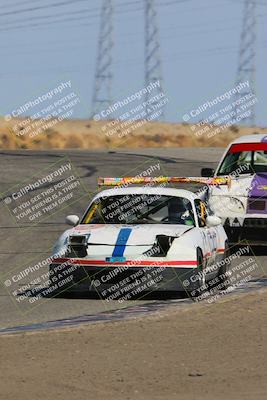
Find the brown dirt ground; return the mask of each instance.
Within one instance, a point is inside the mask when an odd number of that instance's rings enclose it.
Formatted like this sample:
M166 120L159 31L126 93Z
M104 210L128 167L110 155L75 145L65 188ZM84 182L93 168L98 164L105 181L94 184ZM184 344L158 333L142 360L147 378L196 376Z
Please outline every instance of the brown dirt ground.
M0 337L1 361L0 373L1 379L0 398L5 400L54 399L74 400L79 399L149 400L156 399L172 400L176 399L191 400L250 400L267 398L267 378L266 345L267 339L266 312L267 290L257 292L235 297L229 297L211 305L197 304L181 309L171 309L166 313L121 322L90 325L63 330L11 335Z
M50 149L55 148L59 149L70 148L90 149L105 148L126 148L161 147L223 147L237 137L248 134L259 133L267 133L267 128L248 127L232 126L213 136L209 137L207 132L199 134L199 130L209 127L204 125L194 131L191 125L187 124L155 122L144 123L144 121L140 121L140 126L135 129L135 125L129 125L128 128L131 132L126 134L126 128L119 128L117 124L114 132L112 126L107 128L107 124L112 124L112 121L72 120L65 120L59 123L53 124L54 120L50 120L46 121L46 126L50 123L53 127L45 129L41 123L40 127L45 130L35 135L37 128L29 129L27 123L23 129L23 120L14 118L7 122L4 118L0 118L0 148L5 149ZM214 133L214 128L210 130ZM197 131L199 136L195 135Z

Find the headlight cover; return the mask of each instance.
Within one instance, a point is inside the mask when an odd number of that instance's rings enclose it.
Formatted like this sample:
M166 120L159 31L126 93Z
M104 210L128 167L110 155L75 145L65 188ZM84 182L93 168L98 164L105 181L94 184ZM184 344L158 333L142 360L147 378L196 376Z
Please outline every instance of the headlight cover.
M227 210L233 213L242 214L246 213L245 212L245 207L242 201L239 199L235 197L229 196L212 196L210 199L210 205L213 211L218 215L224 214L228 211Z
M156 235L156 240L151 249L150 249L143 253L143 255L145 255L149 257L166 257L169 250L172 244L172 243L176 237L164 235Z

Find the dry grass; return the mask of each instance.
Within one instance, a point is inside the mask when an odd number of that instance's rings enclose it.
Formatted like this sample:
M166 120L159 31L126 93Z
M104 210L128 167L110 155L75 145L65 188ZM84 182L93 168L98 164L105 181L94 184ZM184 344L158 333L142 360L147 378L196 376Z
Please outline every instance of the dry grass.
M108 129L105 129L106 124L111 122L103 121L96 122L89 120L65 120L31 138L29 133L24 133L23 129L15 131L15 127L23 120L13 119L8 122L0 117L0 148L5 149L50 149L55 148L59 149L72 148L88 149L107 148L121 148L125 147L130 148L157 147L223 147L235 138L243 135L257 133L267 133L267 128L231 127L209 138L207 134L204 133L198 137L191 129L191 125L187 124L154 122L142 123L140 127L127 134L121 129L117 129L111 133ZM109 131L111 134L105 134ZM19 131L19 135L15 133Z

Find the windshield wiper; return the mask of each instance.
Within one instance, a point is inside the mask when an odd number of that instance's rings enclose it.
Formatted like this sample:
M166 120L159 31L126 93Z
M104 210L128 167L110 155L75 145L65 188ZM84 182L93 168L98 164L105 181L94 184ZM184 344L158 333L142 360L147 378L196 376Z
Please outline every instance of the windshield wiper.
M159 222L149 218L142 218L134 220L133 220L127 223L132 224L158 224Z

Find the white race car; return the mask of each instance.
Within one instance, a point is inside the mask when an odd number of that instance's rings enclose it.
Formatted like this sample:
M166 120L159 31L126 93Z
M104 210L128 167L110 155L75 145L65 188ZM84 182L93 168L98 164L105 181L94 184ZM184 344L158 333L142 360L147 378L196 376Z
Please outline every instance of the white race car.
M207 177L214 176L214 179L226 177L230 178L229 185L224 185L210 186L208 199L210 207L222 219L225 229L230 241L234 243L239 242L245 239L251 244L260 245L266 245L267 239L267 134L256 134L241 137L237 139L228 146L216 170L217 171L207 168L202 169L202 176Z
M219 217L210 214L202 199L190 191L172 188L142 186L122 188L118 187L101 191L95 196L82 218L73 215L66 217L66 222L74 227L63 233L55 244L53 260L50 266L50 279L55 291L74 290L96 291L102 299L129 299L135 296L140 296L143 292L160 291L186 291L193 296L199 295L201 290L206 289L205 283L216 279L224 289L227 278L226 269L227 263L221 261L226 257L228 250L227 237Z

